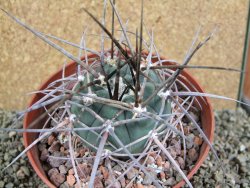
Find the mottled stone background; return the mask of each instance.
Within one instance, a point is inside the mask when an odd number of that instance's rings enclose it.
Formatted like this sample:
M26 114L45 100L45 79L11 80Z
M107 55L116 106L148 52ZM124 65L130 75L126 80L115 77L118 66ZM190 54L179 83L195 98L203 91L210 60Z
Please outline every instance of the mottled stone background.
M221 66L237 68L241 67L247 16L248 8L248 0L145 0L145 23L148 29L153 29L155 42L161 54L167 57L181 62L186 52L190 45L195 32L200 24L203 28L199 39L204 39L207 34L217 25L219 30L211 41L195 55L191 62L192 65L200 65ZM19 26L7 17L4 13L0 11L0 108L11 109L22 109L27 105L29 98L27 93L33 91L65 62L70 61L61 54L27 31ZM0 0L0 6L2 7L41 32L48 33L71 41L75 43L79 43L83 31L88 25L88 33L99 34L100 30L96 25L82 10L83 6L99 18L101 18L102 10L102 1L86 0L14 0ZM219 71L197 70L192 72L194 76L198 79L207 92L237 98L239 79L239 73ZM134 32L137 26L139 28L140 0L135 0L117 1L117 5L122 18L124 22L129 19L129 29ZM215 109L230 108L234 108L235 104L231 102L217 100L213 100L213 104ZM100 48L98 37L88 36L87 41L87 47ZM78 50L68 46L64 46L68 50L77 56ZM110 5L108 8L108 20L110 20Z

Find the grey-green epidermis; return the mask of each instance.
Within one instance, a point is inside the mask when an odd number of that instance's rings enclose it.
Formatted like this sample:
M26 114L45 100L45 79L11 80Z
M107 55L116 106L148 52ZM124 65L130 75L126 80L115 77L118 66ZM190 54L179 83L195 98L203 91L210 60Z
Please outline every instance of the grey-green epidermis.
M140 121L124 124L114 127L114 131L117 136L123 144L125 146L149 134L154 128L159 126L159 123L152 119L145 119ZM103 126L103 122L95 118L91 113L76 105L71 105L71 113L76 115L77 121L74 122L74 127L78 128L83 126L78 123L78 120L89 127L98 127ZM146 107L146 111L152 113L159 114L163 104L164 108L162 114L171 114L171 105L169 101L157 95L148 103ZM121 110L111 106L93 102L94 103L87 107L91 109L96 113L106 121L110 120ZM156 84L162 81L160 78L159 73L153 70L149 70L148 75L149 78L146 83L142 102L147 99L155 90ZM96 134L90 131L77 131L76 133L83 139L94 146L98 147L100 141L101 135L101 131L96 131L95 130ZM134 86L131 74L129 68L127 64L121 68L120 73L121 84L125 84L129 83ZM139 142L126 148L133 154L140 153L144 150L148 139L144 139ZM105 98L109 98L107 86L100 86L96 85L91 87L91 91L99 97ZM109 136L105 145L105 149L112 151L121 148L115 139L110 135ZM115 120L116 121L125 120L133 118L136 118L134 113L129 111L124 110ZM130 91L126 93L123 97L121 101L131 104L134 104L135 100L134 93ZM104 65L104 69L107 75L114 71L116 68L116 66L105 63ZM110 80L111 89L114 89L115 78L115 74ZM81 85L87 85L87 78L82 83L78 83L74 89L76 90ZM81 93L87 94L89 90L85 88L80 91L76 96L81 96ZM84 102L81 100L74 100L79 104L84 105ZM141 86L142 85L144 77L141 74L140 79ZM94 149L88 144L85 145L94 151ZM125 154L125 151L121 150L119 153ZM94 81L92 77L90 77L90 81ZM98 71L101 72L100 67Z

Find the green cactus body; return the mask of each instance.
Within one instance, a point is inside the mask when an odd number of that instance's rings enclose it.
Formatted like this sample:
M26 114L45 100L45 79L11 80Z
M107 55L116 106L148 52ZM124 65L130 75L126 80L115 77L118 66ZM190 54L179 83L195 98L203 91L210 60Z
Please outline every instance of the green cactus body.
M155 126L160 126L154 120L150 119L146 119L138 122L124 124L115 127L114 131L124 145L127 145L135 141L148 134ZM81 107L76 105L71 105L71 113L75 114L78 120L89 127L98 127L104 125L101 121L97 119L89 112L88 112ZM164 104L164 108L162 114L171 114L171 104L167 101L163 102L164 99L157 95L149 102L149 103L146 107L147 112L150 112L155 114L159 114L163 104ZM104 119L107 120L111 120L120 110L120 109L106 105L95 102L92 105L88 106L91 109ZM148 73L148 78L145 87L145 93L144 91L143 101L147 99L155 90L155 84L161 82L160 76L158 75L156 71L150 70ZM82 138L93 145L98 147L100 139L100 132L94 133L90 131L78 131L77 134ZM120 77L124 83L129 83L133 85L132 77L128 65L126 65L121 68L120 73ZM100 86L96 85L91 87L92 92L96 94L99 97L105 98L109 98L108 90L106 86ZM141 141L126 148L133 154L142 152L145 146L147 139ZM119 144L115 140L112 136L109 136L105 148L111 151L115 151L115 148L120 148ZM133 118L134 114L132 112L124 110L115 120L116 121L129 119ZM121 101L131 104L135 103L134 102L134 93L129 92L124 95ZM107 74L111 74L110 73L117 68L109 64L105 64L104 69ZM114 84L115 74L110 80L111 89L114 89ZM82 127L78 121L74 122L74 127ZM79 92L82 93L87 93L88 89L84 89ZM140 75L140 83L143 83L144 78ZM82 101L78 100L77 103L84 105ZM83 84L87 84L86 78ZM90 78L91 82L94 78ZM75 88L79 88L78 84ZM124 154L124 151L119 152ZM78 96L81 94L75 94ZM113 83L111 82L113 78ZM88 144L87 146L91 148Z

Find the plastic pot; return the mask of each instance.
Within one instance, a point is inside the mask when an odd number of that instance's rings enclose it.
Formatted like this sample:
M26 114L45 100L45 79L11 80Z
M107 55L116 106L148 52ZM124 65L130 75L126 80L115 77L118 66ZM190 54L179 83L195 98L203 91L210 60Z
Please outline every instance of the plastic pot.
M201 98L202 97L197 97L198 100L202 107L201 116L202 128L204 132L210 141L211 143L213 140L215 123L214 120L214 116L212 108L209 99L205 97ZM36 145L28 151L27 154L30 162L35 171L45 184L51 188L55 187L48 178L43 168L39 158L39 151ZM195 165L188 174L187 177L190 179L194 175L206 158L210 148L204 141L200 151L199 157ZM184 69L181 74L186 78L180 78L180 80L186 84L192 92L193 91L204 92L204 91L197 81ZM45 111L42 109L37 109L26 114L24 121L24 129L29 127L29 125L39 117ZM54 74L45 82L40 86L39 90L45 89L48 85L50 83L56 80L61 78L62 70L59 70ZM38 136L38 133L28 133L26 132L23 134L24 138L24 143L25 147L29 146ZM68 76L76 72L76 63L72 62L66 66L65 71L65 76ZM33 104L43 97L43 94L34 94L29 106ZM31 127L37 129L42 128L43 122L47 119L45 117ZM182 187L185 183L184 179L177 184L173 187L176 188ZM87 57L90 58L96 57L96 55L92 54ZM172 65L174 64L166 61L165 65Z

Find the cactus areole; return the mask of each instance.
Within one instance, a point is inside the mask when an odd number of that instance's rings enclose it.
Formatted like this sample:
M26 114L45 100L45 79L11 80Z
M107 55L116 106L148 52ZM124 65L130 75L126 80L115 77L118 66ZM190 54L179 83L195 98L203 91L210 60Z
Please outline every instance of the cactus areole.
M140 112L149 112L153 114L162 115L163 119L167 121L167 114L171 114L171 102L164 97L158 94L153 97L148 104L143 107L141 106L141 102L145 101L148 97L152 95L156 88L162 81L162 76L158 70L147 70L141 71L139 78L139 86L138 93L139 103L136 108L135 101L135 91L129 87L135 85L131 71L130 66L122 59L117 58L116 60L112 59L106 60L102 65L97 63L95 69L99 74L100 83L87 88L81 89L80 88L95 79L91 74L87 79L87 73L82 73L81 77L82 79L77 82L72 91L80 90L73 98L74 101L71 106L71 113L75 116L74 125L75 128L84 127L95 127L108 126L112 129L123 144L132 154L141 153L144 149L148 140L148 136L152 130L162 131L159 127L161 123L147 117L141 115ZM123 109L107 104L100 103L95 97L110 99L109 92L107 88L107 84L104 80L105 74L108 75L117 70L117 66L121 66L119 73L119 78L114 74L108 80L112 92L115 88L115 82L119 80L119 87L118 91L119 95L118 100L132 106L133 111L129 110ZM87 147L88 147L94 151L98 147L103 131L77 131L76 133L81 137ZM120 149L119 153L125 154L125 152L112 136L109 134L105 147L106 150L113 151ZM131 122L125 123L122 120L130 120L138 118L140 119ZM102 118L96 118L91 111L93 111ZM119 121L124 123L115 123Z

